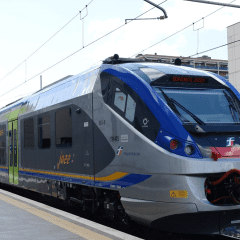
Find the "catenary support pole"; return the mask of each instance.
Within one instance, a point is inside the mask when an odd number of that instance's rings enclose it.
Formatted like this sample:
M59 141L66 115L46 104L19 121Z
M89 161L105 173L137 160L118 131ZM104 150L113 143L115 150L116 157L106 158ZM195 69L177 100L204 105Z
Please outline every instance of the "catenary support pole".
M42 90L42 75L40 75L40 90Z

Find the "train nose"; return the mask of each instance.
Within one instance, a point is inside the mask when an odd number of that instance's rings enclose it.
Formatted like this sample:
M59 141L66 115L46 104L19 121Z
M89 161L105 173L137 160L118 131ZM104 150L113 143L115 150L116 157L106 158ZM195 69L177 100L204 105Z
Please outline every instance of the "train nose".
M207 138L210 143L211 143L216 150L221 156L222 157L240 157L240 137L238 136L217 136L215 137L209 137Z
M215 135L217 136L212 136L200 138L194 138L194 139L198 146L201 153L204 158L211 158L216 161L220 158L239 158L240 156L240 137L238 136L226 136L228 135L223 136Z
M240 170L236 169L233 169L223 174L219 174L210 176L206 179L205 184L205 191L208 201L214 205L222 206L225 205L240 205Z

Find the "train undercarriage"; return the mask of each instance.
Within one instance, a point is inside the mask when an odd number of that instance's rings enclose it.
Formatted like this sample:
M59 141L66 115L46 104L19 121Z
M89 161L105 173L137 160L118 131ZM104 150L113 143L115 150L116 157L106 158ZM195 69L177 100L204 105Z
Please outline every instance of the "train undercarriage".
M130 217L126 214L124 209L120 201L121 197L118 191L97 188L68 183L53 181L51 184L55 186L56 190L55 197L68 201L74 204L80 209L85 212L92 215L96 214L100 214L108 218L112 221L113 220L119 220L125 224L128 225L131 221ZM226 206L240 205L240 170L233 169L229 171L224 173L212 174L206 178L205 183L205 192L207 200L212 204L216 206ZM220 215L225 213L217 213L216 219L219 219Z
M125 212L123 207L120 201L121 196L120 196L119 192L91 187L83 186L69 183L65 184L61 182L56 182L58 198L65 200L67 200L72 203L76 205L79 209L89 214L93 215L99 213L106 217L107 217L111 220L119 220L128 226L130 219Z

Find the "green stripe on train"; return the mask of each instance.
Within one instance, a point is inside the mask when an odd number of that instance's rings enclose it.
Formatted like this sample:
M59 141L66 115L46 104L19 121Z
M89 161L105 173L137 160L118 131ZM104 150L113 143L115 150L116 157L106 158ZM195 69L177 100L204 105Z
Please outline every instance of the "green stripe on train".
M22 108L15 110L9 113L4 116L5 119L8 119L8 121L12 121L18 118L18 115L23 113L26 112L27 107L22 107Z

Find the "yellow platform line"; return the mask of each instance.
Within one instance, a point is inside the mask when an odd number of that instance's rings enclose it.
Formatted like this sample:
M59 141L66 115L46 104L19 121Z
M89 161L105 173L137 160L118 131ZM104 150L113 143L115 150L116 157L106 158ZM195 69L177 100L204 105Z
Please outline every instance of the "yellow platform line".
M77 178L85 179L90 180L94 180L94 177L85 176L81 175L69 174L53 172L44 171L28 169L19 168L20 171L32 172L37 173L48 174L52 175L68 177ZM116 172L108 176L102 177L95 177L95 180L98 181L113 181L121 178L127 175L129 173L121 172Z
M100 240L109 240L111 239L107 237L85 228L73 223L69 222L58 217L41 210L40 210L29 205L16 200L6 196L2 194L0 194L0 199L8 203L26 211L47 221L53 223L53 224L65 229L79 236L89 240L97 239Z

